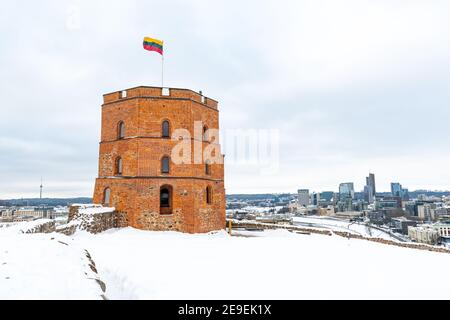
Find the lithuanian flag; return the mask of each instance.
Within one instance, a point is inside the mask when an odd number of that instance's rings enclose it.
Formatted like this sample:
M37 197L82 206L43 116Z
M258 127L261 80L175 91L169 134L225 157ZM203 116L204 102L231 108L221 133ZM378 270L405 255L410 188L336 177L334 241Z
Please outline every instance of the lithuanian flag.
M143 42L143 46L145 50L158 52L159 53L162 55L163 55L163 41L147 37L145 37Z

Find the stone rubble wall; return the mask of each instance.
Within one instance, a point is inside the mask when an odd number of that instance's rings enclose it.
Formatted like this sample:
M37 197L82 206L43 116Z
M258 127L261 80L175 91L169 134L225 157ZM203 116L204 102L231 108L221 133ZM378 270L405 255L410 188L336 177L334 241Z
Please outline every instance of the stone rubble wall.
M82 205L72 205L69 210L69 216L67 224L57 227L55 231L68 235L72 235L79 230L83 230L93 234L97 234L113 228L122 227L126 227L127 223L122 214L118 213L116 210L107 212L85 214L81 211L86 207Z
M53 221L49 221L51 222L46 222L33 227L27 230L22 230L22 232L27 234L38 233L50 233L55 232L56 228L55 227L55 222Z

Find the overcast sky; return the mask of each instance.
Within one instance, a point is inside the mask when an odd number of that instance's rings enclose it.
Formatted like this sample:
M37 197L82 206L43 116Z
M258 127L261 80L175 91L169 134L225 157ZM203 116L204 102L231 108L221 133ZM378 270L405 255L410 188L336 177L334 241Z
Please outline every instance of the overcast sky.
M0 105L0 198L38 197L40 177L44 177L44 197L91 196L97 169L102 94L139 85L160 85L160 57L142 49L143 36L165 40L165 85L201 90L204 94L220 101L221 130L248 129L279 130L279 172L263 175L256 166L226 165L226 193L295 192L299 187L314 190L337 190L340 182L354 181L357 190L362 190L368 171L376 173L378 191L389 190L390 181L398 181L411 189L450 189L450 0L417 0L210 1L8 1L2 1L0 13Z

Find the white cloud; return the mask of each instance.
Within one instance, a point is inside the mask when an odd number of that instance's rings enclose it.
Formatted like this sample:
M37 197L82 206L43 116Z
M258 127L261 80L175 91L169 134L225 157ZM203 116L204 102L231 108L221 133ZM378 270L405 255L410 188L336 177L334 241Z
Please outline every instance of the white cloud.
M369 170L375 171L380 180L380 189L388 189L389 179L398 180L408 187L444 188L450 179L450 169L445 164L447 143L450 130L448 125L450 93L450 2L442 0L402 0L224 1L81 1L69 2L42 1L25 6L13 1L4 1L0 15L0 28L3 38L0 49L0 92L2 99L0 110L0 177L0 197L25 194L24 185L34 186L42 175L55 186L53 194L91 195L97 166L101 95L106 92L141 85L160 85L160 58L141 49L142 36L150 35L165 40L166 56L166 85L200 90L220 101L221 129L278 129L282 135L280 173L270 177L251 174L244 168L229 166L226 170L227 192L294 191L299 187L335 189L342 180L362 181Z

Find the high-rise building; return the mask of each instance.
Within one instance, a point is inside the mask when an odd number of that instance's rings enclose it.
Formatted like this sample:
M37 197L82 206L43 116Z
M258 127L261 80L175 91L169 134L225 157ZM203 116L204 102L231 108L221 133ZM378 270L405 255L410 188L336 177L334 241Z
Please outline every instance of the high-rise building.
M377 195L376 194L376 191L375 176L373 173L369 173L369 175L370 176L366 177L366 185L371 187L372 189L373 196Z
M221 152L216 133L219 128L218 102L191 90L143 86L103 95L101 136L99 158L99 172L96 181L93 202L116 208L119 216L118 225L150 230L169 230L193 233L199 233L222 229L225 225L225 197L223 156ZM183 159L175 159L179 153L173 152L182 145Z
M374 196L372 188L373 187L369 185L365 185L367 186L364 186L364 201L368 203L373 203L374 201Z
M311 195L311 204L316 206L319 205L320 200L321 198L321 194L319 193L313 192Z
M354 183L352 182L349 182L345 183L341 183L339 187L339 195L340 201L343 201L347 199L354 199Z
M309 189L299 189L298 192L298 204L302 206L307 206L310 204L310 200Z
M394 196L401 197L402 189L402 187L400 183L391 183L391 192L392 196Z
M370 176L366 177L366 185L364 188L363 195L364 193L364 200L369 203L373 203L376 195L375 176L373 173L369 173L369 175Z
M402 189L402 199L405 201L409 201L410 199L409 193L409 189Z
M400 197L402 200L407 201L409 200L409 191L408 189L404 189L400 183L391 183L391 192L392 196Z

